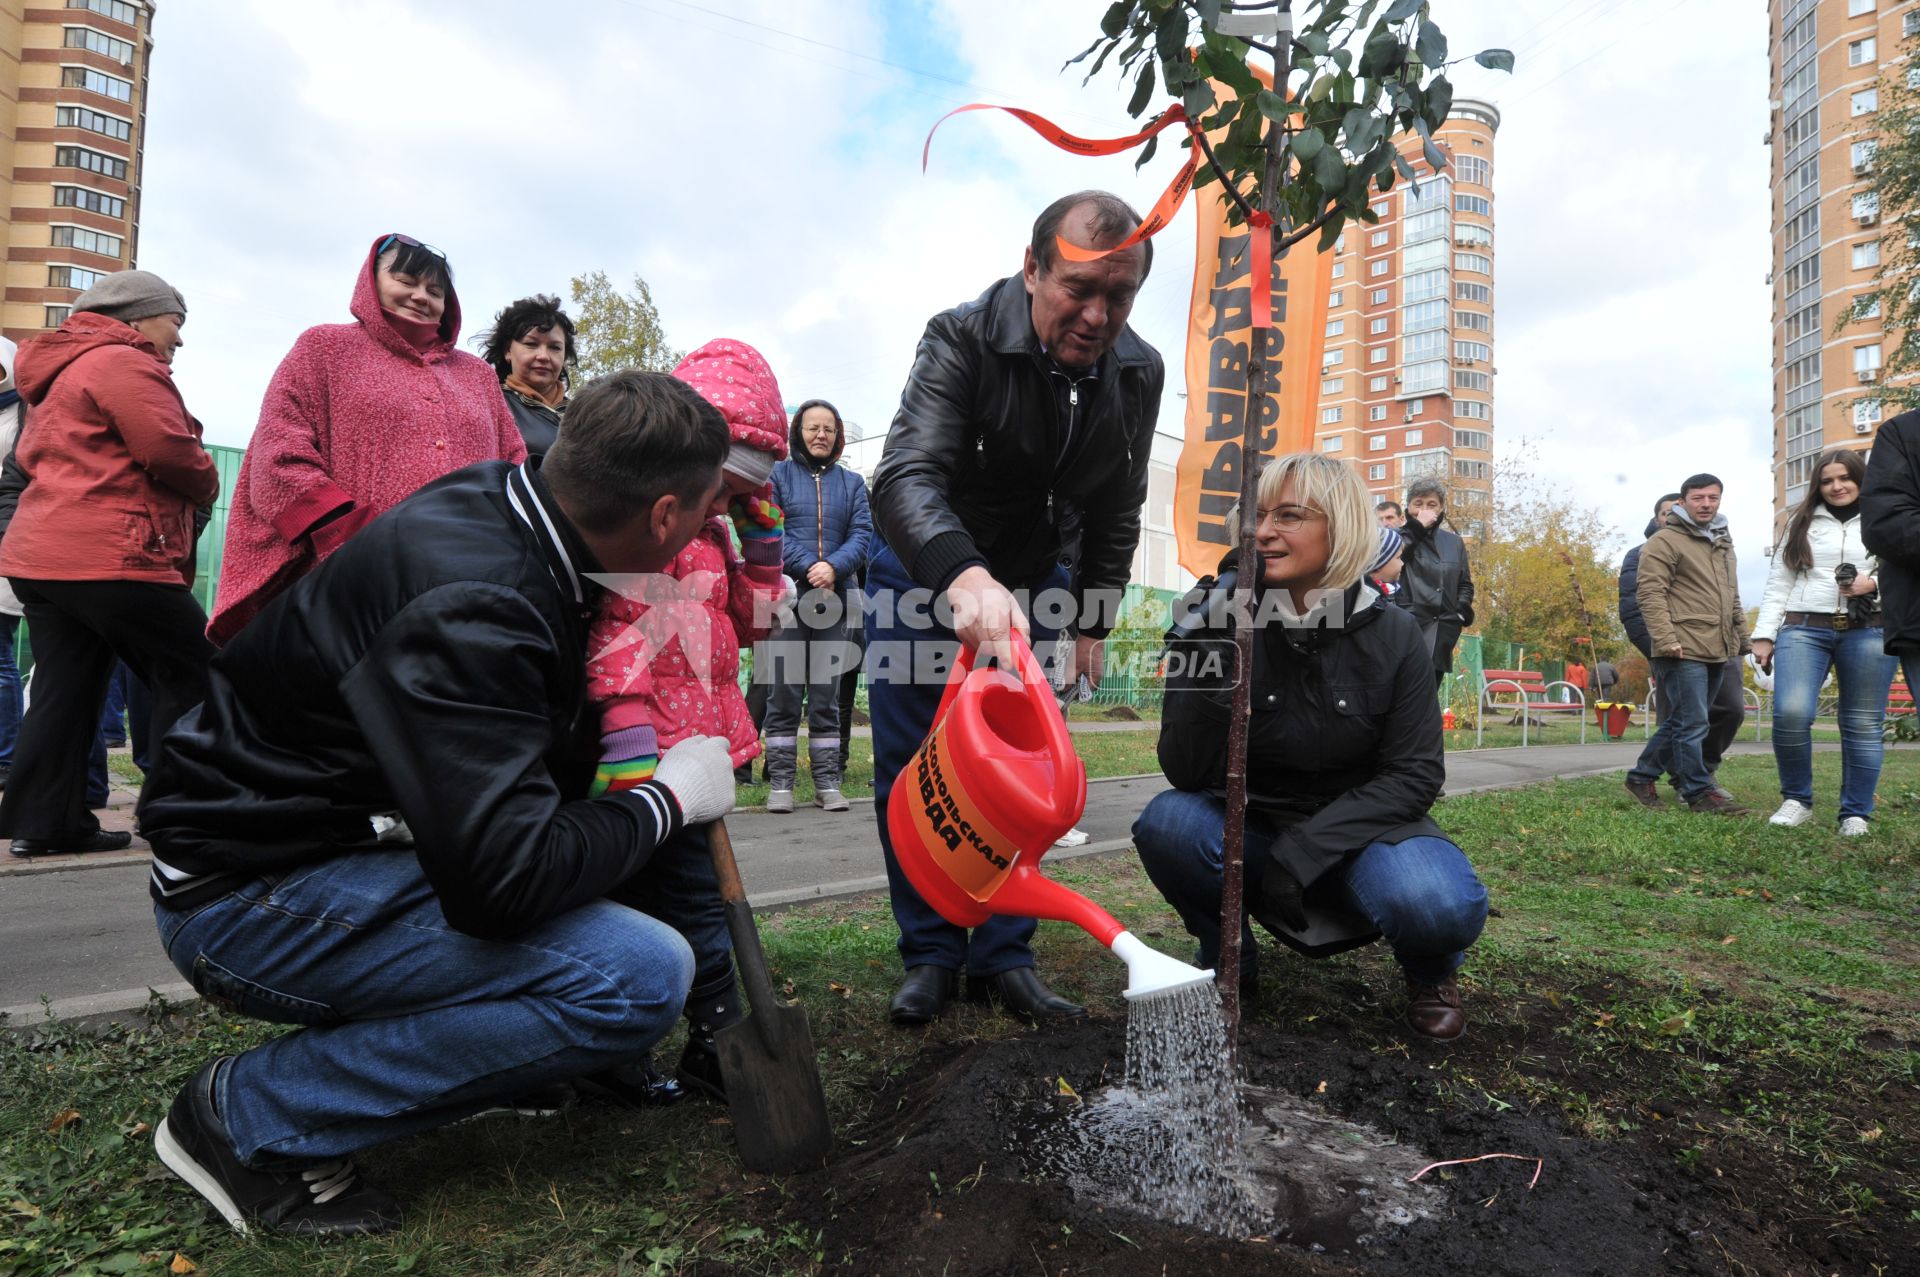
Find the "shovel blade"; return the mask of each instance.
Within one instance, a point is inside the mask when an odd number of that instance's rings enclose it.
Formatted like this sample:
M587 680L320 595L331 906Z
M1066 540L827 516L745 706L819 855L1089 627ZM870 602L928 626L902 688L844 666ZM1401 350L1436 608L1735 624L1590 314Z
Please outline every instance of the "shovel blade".
M800 1006L756 1006L745 1020L717 1031L715 1038L741 1162L750 1170L772 1173L790 1173L822 1165L832 1147L832 1131L816 1056L805 1011Z

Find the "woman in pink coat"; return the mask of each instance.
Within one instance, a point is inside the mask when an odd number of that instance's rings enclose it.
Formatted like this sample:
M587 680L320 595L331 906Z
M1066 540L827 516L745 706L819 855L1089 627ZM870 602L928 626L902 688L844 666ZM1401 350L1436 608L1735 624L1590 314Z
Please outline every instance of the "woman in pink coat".
M524 459L525 446L500 393L497 376L485 362L456 348L462 314L447 261L439 251L403 235L389 234L374 241L356 283L351 308L355 323L319 325L302 332L270 383L240 474L226 532L225 552L209 636L222 645L273 599L371 520L434 479L479 461Z

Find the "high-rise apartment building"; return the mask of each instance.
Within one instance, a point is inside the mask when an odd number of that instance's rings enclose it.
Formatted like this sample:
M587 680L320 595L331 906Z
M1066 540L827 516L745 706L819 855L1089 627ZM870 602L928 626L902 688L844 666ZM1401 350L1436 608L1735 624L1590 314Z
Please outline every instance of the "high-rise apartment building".
M152 0L0 0L0 231L6 243L5 289L0 324L7 336L20 341L62 323L73 300L102 275L132 266L136 260L147 79L153 11Z
M1883 227L1871 180L1884 75L1891 64L1904 60L1903 40L1920 33L1920 6L1906 0L1770 0L1770 19L1772 227L1774 499L1777 516L1803 498L1815 458L1828 448L1870 446L1883 412L1873 393L1882 376L1884 334L1877 319L1860 320L1835 333L1836 322L1861 292L1872 287L1880 262Z
M1500 112L1487 102L1457 99L1435 141L1453 159L1447 172L1436 176L1424 161L1418 138L1402 138L1401 150L1420 175L1417 184L1402 182L1372 202L1378 224L1348 223L1333 266L1316 438L1321 451L1352 460L1376 498L1398 498L1417 477L1437 477L1449 487L1449 508L1462 512L1491 491L1494 419L1494 236L1493 153Z

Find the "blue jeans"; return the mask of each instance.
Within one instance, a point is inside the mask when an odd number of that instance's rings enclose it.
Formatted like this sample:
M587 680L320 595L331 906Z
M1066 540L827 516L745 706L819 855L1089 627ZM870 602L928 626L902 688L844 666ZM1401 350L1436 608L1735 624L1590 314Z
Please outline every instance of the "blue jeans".
M920 896L895 859L887 816L889 796L894 783L931 730L958 642L952 631L926 615L927 627L910 626L900 595L917 588L892 550L884 548L870 563L867 581L867 667L874 764L875 808L894 916L900 932L898 948L905 967L928 965L985 976L1035 964L1030 942L1038 923L1033 919L998 914L971 931L946 921ZM1030 617L1036 653L1057 640L1057 631ZM912 677L921 661L938 662L939 676Z
M1735 662L1712 663L1656 656L1650 662L1654 678L1666 694L1670 710L1628 774L1629 780L1647 784L1657 783L1663 773L1670 774L1683 800L1692 803L1713 790L1713 780L1702 755L1709 724L1709 709L1719 695L1724 678L1737 676Z
M1464 951L1478 939L1488 914L1488 895L1462 850L1447 839L1425 835L1395 843L1373 842L1333 871L1353 908L1374 923L1410 980L1435 985L1450 976L1464 961ZM1209 794L1169 789L1155 796L1136 820L1132 832L1143 867L1199 944L1199 966L1214 966L1219 955L1224 851L1225 802ZM1251 811L1245 827L1243 877L1246 899L1258 899L1262 877L1271 863L1269 850L1280 831ZM1243 953L1251 954L1251 929L1243 928Z
M304 1027L236 1056L215 1097L241 1160L266 1167L277 1157L331 1158L466 1117L495 1097L561 1081L632 1059L666 1035L682 1008L695 965L687 943L666 924L612 901L594 901L508 940L482 940L451 928L411 851L347 853L248 884L198 909L180 912L156 904L160 937L174 966L210 1001L245 1015Z
M1781 628L1776 638L1773 745L1783 798L1813 806L1811 726L1816 714L1821 685L1832 667L1838 684L1842 767L1839 817L1871 818L1884 752L1882 732L1889 691L1899 661L1883 651L1883 630L1878 627L1841 630L1792 624Z
M0 615L0 767L10 768L22 714L22 696L21 681L16 659L20 616Z

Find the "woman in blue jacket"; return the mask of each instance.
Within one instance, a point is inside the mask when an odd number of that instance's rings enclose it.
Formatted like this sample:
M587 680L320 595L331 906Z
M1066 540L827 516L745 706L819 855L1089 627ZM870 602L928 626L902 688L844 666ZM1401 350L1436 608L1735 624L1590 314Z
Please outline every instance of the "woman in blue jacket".
M771 682L772 694L765 725L770 812L791 813L797 766L797 733L804 703L807 715L810 763L818 805L831 812L849 809L841 790L841 736L837 692L841 675L857 658L858 649L847 642L848 609L859 605L848 584L864 569L875 542L865 484L860 475L837 463L845 447L844 422L832 404L817 399L804 402L792 420L790 457L775 465L774 498L785 514L784 569L800 593L793 620L762 647L771 658L768 671L755 670L755 677Z

